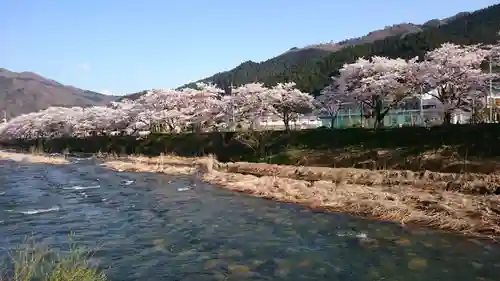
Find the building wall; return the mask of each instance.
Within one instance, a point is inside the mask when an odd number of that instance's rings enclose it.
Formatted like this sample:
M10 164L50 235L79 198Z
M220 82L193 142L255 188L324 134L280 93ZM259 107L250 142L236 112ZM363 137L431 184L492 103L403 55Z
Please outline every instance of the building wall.
M386 115L384 119L384 127L418 126L424 126L425 115L423 119L419 110L393 110ZM366 118L362 116L360 111L351 111L347 112L339 112L338 116L334 119L334 128L364 127L373 127L375 122L374 118ZM321 116L322 126L331 127L331 117Z

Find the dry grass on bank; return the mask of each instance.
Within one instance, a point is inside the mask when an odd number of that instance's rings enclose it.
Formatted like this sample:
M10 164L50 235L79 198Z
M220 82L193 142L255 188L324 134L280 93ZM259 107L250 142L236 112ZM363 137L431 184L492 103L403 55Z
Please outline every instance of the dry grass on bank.
M58 165L65 164L69 164L70 162L62 156L52 156L33 154L16 153L10 152L0 151L0 159L3 159L18 162L22 162L42 164L53 164Z
M191 174L196 171L197 167L210 166L216 170L232 173L245 174L257 176L267 176L309 181L317 181L321 180L334 182L338 184L357 184L370 186L375 185L387 185L410 186L427 190L436 190L457 191L469 194L500 194L500 174L460 173L446 173L426 171L394 170L378 170L347 168L336 168L280 165L261 163L237 162L219 163L210 157L191 158L166 155L157 157L131 156L126 158L127 162L118 161L115 165L133 166L142 171L151 171L153 166L155 172L160 172L164 169L182 170L181 174ZM211 165L203 164L210 161Z
M204 170L209 167L212 168L214 161L212 157L207 157L191 158L165 155L161 155L163 156L150 158L142 156L129 156L122 159L106 161L101 165L119 171L148 172L158 172L173 175L192 175L200 172L209 172Z
M435 190L435 189L451 191L457 191L469 194L500 194L500 174L446 173L423 171L418 172L406 170L375 170L347 168L305 167L298 166L276 165L261 163L254 163L238 162L236 163L228 163L222 164L225 170L229 172L254 175L259 176L274 176L309 181L320 181L318 180L331 181L340 184L357 184L369 186L378 185L386 185L411 186L423 189Z
M406 147L398 148L375 148L369 149L357 146L352 146L343 148L326 150L289 149L278 156L287 160L286 162L294 165L311 166L354 168L369 169L375 170L379 169L423 171L425 170L437 172L450 173L496 173L500 172L500 158L496 157L489 157L488 154L479 157L466 149L454 146L443 146L436 148L415 147L410 149Z
M154 158L128 157L127 162L121 161L106 162L105 166L117 170L152 172L162 172L168 174L189 174L200 173L203 180L234 191L243 192L256 196L286 202L296 203L313 208L339 212L344 212L407 224L417 224L439 229L463 233L468 235L500 237L500 196L492 194L490 184L496 184L496 178L491 175L465 175L424 172L420 174L408 171L378 171L366 170L284 166L252 163L218 163L212 157L198 158L184 158L172 156L163 156Z
M171 155L162 155L158 157L133 156L130 156L126 157L126 159L135 163L151 164L155 165L177 165L181 166L186 165L193 165L203 158L194 158L182 157Z
M145 172L154 172L163 173L171 175L188 175L197 173L196 167L167 165L150 164L138 162L128 162L117 160L107 161L101 165L119 171Z
M442 191L436 191L430 192L407 186L390 186L378 185L368 186L356 184L339 184L323 180L312 182L283 178L265 176L261 177L221 172L214 172L203 175L203 179L210 183L217 184L234 191L249 193L256 196L285 202L296 203L316 209L322 209L337 212L346 212L351 214L371 217L406 224L417 224L439 229L463 233L468 235L489 236L500 237L500 197L495 195L477 197L456 192Z

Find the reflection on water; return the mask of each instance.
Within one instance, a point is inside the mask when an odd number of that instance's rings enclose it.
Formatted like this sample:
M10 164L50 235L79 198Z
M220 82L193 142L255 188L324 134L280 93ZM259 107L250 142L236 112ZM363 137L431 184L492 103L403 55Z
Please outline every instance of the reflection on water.
M38 241L53 247L62 247L67 244L68 233L76 232L75 241L97 250L92 262L105 269L111 280L368 280L454 280L500 280L500 246L489 242L440 233L415 229L403 229L393 224L355 218L346 215L315 212L288 204L283 204L233 193L207 185L195 179L149 174L117 173L105 170L85 159L78 159L75 164L62 166L32 165L0 161L0 250L18 245L28 235L34 234Z

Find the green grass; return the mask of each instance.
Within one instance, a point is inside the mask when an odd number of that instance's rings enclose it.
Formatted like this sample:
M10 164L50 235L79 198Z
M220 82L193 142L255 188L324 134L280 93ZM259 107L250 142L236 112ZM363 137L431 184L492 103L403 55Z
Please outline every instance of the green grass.
M8 268L0 273L0 281L106 281L107 279L104 273L90 266L89 261L91 253L84 248L78 247L71 243L68 251L63 254L59 252L51 250L48 248L38 246L31 240L27 240L25 243L10 253L10 259Z

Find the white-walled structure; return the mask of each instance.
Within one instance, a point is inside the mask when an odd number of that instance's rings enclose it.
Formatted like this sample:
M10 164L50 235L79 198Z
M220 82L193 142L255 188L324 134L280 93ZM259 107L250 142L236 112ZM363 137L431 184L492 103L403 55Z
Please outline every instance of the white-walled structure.
M322 126L322 122L317 115L304 115L295 120L290 120L290 128L294 130L306 129L311 128L317 128ZM284 130L285 126L283 121L280 117L276 116L263 116L258 119L256 126L258 128L269 130Z

